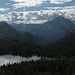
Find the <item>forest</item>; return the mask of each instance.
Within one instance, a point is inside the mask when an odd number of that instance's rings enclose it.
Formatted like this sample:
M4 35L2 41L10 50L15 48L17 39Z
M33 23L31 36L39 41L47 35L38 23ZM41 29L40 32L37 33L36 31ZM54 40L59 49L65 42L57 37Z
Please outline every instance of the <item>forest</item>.
M56 58L75 58L75 49L74 44L70 43L72 44L69 44L73 46L68 46L68 44L64 44L66 45L62 44L58 45L60 44L53 44L55 45L51 44L53 45L50 44L41 46L35 45L27 44L14 40L0 40L0 55L9 54L15 55L19 55L23 57L28 57L34 55L47 57Z
M16 63L12 65L10 63L5 66L4 64L1 68L0 66L0 75L75 75L75 60L71 59L73 60L69 59L65 59L59 60L61 59L49 60L42 59L38 61L34 61L26 62Z
M35 45L27 44L17 41L13 40L0 40L0 55L9 54L15 55L19 55L23 57L27 57L35 55L40 56L41 56L41 59L37 61L31 61L27 62L15 63L11 65L10 63L6 65L1 66L0 69L0 75L75 75L75 56L74 45L71 46L73 47L68 47L68 46L66 43L65 45L63 44L58 45L58 44L51 45L51 44L40 46L36 45L35 47ZM53 58L51 61L50 58Z

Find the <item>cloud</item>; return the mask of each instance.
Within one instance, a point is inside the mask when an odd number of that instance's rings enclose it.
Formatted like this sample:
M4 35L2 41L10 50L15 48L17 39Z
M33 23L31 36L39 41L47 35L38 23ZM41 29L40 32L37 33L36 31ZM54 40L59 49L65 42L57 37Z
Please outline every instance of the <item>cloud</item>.
M40 23L38 24L42 23L47 22L45 21L51 20L59 16L62 16L69 19L73 21L75 21L75 12L74 14L75 10L75 6L69 6L65 7L54 7L52 10L50 6L50 9L46 10L34 11L29 11L25 12L25 19L26 23Z
M67 2L71 2L73 0L10 0L16 2L12 5L15 9L25 7L35 7L45 3L46 5L46 3L53 4L63 4Z
M75 9L75 6L67 6L63 7L44 7L45 9L52 10L60 10L71 9Z
M11 8L0 8L0 11L4 12L5 11L9 10Z
M52 7L47 7L49 8L45 10L35 11L31 11L19 12L13 11L6 14L2 14L2 16L0 13L0 19L1 17L0 21L4 20L3 21L5 20L6 21L9 23L28 23L26 24L31 23L35 23L39 24L47 22L49 20L51 20L59 16L62 16L71 20L71 21L75 21L75 12L74 14L75 10L75 6L67 6L65 7L54 7L52 10Z
M5 15L0 14L0 21L8 21L8 20L5 16Z
M21 22L19 23L24 23L24 12L20 12L12 11L13 12L9 12L7 15L7 16L10 20L9 19L9 23L16 23Z
M26 7L30 7L34 6L32 7L37 6L43 3L43 0L10 0L15 2L12 6L15 8L19 8Z
M51 0L50 3L55 4L64 4L66 2L71 2L73 0Z
M13 11L11 12L7 13L9 14L0 14L0 19L1 17L0 21L5 21L9 23L9 24L14 23L24 23L24 12L20 12Z
M53 18L58 16L56 12L56 10L42 10L38 11L33 11L32 13L32 11L25 13L25 18L27 23L38 23L39 24L47 22L48 20L52 20Z

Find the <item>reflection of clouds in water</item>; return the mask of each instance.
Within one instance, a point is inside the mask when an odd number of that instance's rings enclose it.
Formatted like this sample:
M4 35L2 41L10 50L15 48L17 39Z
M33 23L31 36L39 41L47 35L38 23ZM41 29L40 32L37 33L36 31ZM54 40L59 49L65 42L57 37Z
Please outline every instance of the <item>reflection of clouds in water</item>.
M24 56L23 58L19 56L7 55L4 55L0 56L0 66L4 64L6 65L6 64L10 62L10 64L15 63L17 63L18 61L18 63L22 61L29 61L34 60L35 61L40 59L40 57L34 56L26 58Z
M33 57L26 58L26 61L29 61L34 60L35 61L40 59L40 57L35 56L31 56Z

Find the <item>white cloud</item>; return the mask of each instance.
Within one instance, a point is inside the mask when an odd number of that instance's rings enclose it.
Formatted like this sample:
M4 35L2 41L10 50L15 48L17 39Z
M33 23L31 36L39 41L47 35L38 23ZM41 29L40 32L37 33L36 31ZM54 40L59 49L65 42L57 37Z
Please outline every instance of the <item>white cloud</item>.
M0 8L0 11L3 11L1 12L9 10L9 8Z
M24 6L29 7L36 6L42 4L44 0L10 0L16 2L16 3L12 5L13 7L17 8L26 7Z
M3 14L5 15L0 14L0 19L1 17L0 21L3 21L1 20L6 21L9 23L40 23L38 24L42 23L46 22L46 21L54 19L54 18L60 16L58 15L63 16L67 18L73 20L71 21L75 21L75 6L69 6L65 7L61 8L63 7L54 7L52 10L51 8L53 7L50 7L50 10L48 6L48 10L32 11L20 12L13 11L8 13L9 14ZM57 10L57 8L58 8L58 9Z
M12 5L15 9L16 8L29 7L34 7L40 5L49 1L50 3L55 4L64 4L66 2L71 2L73 0L10 0L16 2Z
M75 13L74 12L75 12L75 6L67 6L67 7L54 7L55 9L50 9L50 10L40 10L40 11L28 11L28 12L25 12L25 20L26 20L26 23L43 23L49 20L51 20L54 19L55 17L62 16L66 18L71 19L72 21L75 21ZM57 8L59 8L58 10ZM57 10L56 9L57 9Z
M5 15L0 14L0 21L8 21L8 20L5 16Z
M49 10L60 10L71 9L75 9L75 6L67 6L63 7L43 7Z
M64 4L66 2L71 2L73 0L51 0L50 3L55 4Z
M9 12L7 15L7 18L9 18L9 23L15 23L20 22L24 23L24 12L20 12L12 11L13 12Z
M9 23L9 24L12 23L24 23L24 12L20 12L13 11L11 12L7 13L9 14L0 14L0 19L1 17L0 21L5 21Z

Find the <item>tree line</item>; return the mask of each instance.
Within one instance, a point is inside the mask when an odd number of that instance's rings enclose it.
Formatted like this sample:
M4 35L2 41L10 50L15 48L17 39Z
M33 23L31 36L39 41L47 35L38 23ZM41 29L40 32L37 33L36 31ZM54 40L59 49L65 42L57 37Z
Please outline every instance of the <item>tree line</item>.
M67 43L65 46L63 45L51 46L53 45L45 46L40 46L28 44L23 43L18 41L12 40L0 40L0 55L6 54L19 55L24 57L28 57L33 55L44 56L44 57L47 56L45 57L58 58L63 58L63 57L67 58L65 57L70 58L75 58L75 46L73 45L68 47Z
M26 62L16 63L12 65L10 63L7 65L5 66L4 64L1 68L0 66L0 75L75 75L75 59L71 60L72 59L65 59L59 60L61 59L49 60L42 59L38 61L32 61Z

